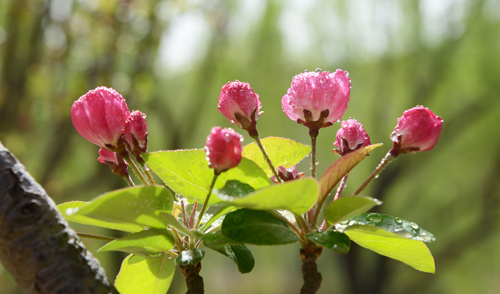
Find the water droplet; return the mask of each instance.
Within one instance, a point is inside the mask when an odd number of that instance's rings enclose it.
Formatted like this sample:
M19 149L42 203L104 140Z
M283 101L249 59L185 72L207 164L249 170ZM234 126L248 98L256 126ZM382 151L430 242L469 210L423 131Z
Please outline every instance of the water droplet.
M317 72L322 72L322 69L320 68L318 68L314 71Z
M403 222L401 218L397 217L397 219L396 217L394 221L398 224L402 224Z
M372 222L374 223L378 223L382 221L382 216L380 214L376 213L372 213L367 216L367 220Z
M237 225L241 223L242 220L241 217L237 216L236 215L233 219L233 223Z
M348 225L349 224L349 220L346 220L341 222L338 224L344 225Z
M380 177L379 176L379 174L374 177L376 178Z
M414 229L414 230L418 230L419 228L418 224L417 224L413 222L411 222L410 225L410 227Z
M116 121L118 122L122 120L122 116L121 115L117 115L115 118Z
M70 216L77 212L79 209L77 208L68 208L65 213L66 213L66 215Z
M315 236L314 239L315 241L320 242L324 241L324 240L323 236L319 235L317 236Z
M355 220L350 220L348 225L351 226L357 224L357 221Z

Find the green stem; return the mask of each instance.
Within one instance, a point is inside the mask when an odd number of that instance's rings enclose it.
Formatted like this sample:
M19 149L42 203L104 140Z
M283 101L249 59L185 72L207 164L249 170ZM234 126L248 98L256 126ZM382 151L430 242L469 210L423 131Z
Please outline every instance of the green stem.
M252 135L251 133L251 135L263 155L263 156L273 173L273 174L277 181L282 182L283 182L281 178L279 176L265 150L262 144L261 143L260 139L256 130L255 131Z
M382 160L381 162L372 173L356 191L353 195L357 195L363 191L373 179L377 178L378 176L384 168L396 158L393 154L389 151L386 155Z
M155 181L151 173L149 168L142 157L140 156L136 156L137 161L146 175L148 179L151 184L155 184Z
M143 175L139 170L137 166L130 157L128 152L125 150L121 152L120 151L120 156L124 159L141 181L144 185L149 185L149 184Z
M211 183L208 193L201 210L195 225L194 228L196 230L198 229L199 225L204 214L208 206L209 199L216 181L216 178L217 180L219 174L214 171L214 176Z
M299 228L294 224L290 221L284 216L282 214L275 210L271 210L270 212L277 217L281 219L287 223L298 236L301 236Z
M115 238L95 235L83 233L77 233L77 234L79 237L93 239L107 241L111 241L118 240Z
M131 178L129 174L128 175L128 172L126 176L122 176L122 178L126 181L129 186L134 187L135 187L135 185Z
M181 238L177 230L171 226L170 227L170 228L174 236L174 241L177 247L178 247L178 251L180 252L184 250L184 247L182 243Z
M310 128L309 134L311 138L311 158L312 156L311 163L311 168L310 166L311 172L311 176L314 178L316 178L316 140L319 133L319 129L315 128Z

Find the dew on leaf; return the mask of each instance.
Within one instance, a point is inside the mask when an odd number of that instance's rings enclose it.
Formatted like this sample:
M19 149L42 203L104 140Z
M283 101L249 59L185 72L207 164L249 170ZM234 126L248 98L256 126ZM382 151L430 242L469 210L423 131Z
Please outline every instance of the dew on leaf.
M367 220L372 222L374 223L378 223L382 221L382 216L380 214L376 213L372 213L367 216Z

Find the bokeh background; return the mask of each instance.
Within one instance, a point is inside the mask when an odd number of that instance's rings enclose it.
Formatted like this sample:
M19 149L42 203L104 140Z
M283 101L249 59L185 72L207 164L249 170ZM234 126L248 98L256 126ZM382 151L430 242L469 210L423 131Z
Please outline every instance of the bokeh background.
M0 5L0 141L17 156L57 203L73 200L88 200L104 192L125 186L124 182L96 160L98 148L80 137L71 125L70 112L72 103L89 90L101 85L115 88L125 97L131 109L139 109L147 114L150 151L183 148L202 148L212 126L232 126L216 109L221 87L229 80L247 81L260 96L265 112L257 123L261 137L274 136L288 137L309 145L307 129L289 120L281 109L281 97L286 93L294 74L318 68L330 71L340 68L349 72L352 80L351 100L344 118L353 117L363 123L373 143L382 142L385 146L377 149L352 172L345 192L353 192L370 173L391 146L389 135L403 111L417 105L427 106L445 120L440 140L432 151L400 156L364 193L385 201L378 211L413 221L435 234L437 241L428 245L436 260L436 274L426 274L353 245L350 255L341 256L325 250L318 263L324 279L320 293L496 293L500 290L499 176L500 169L500 0L377 0L209 0L1 0ZM205 281L206 293L297 293L302 283L298 244L284 246L264 247L250 246L257 262L253 272L241 276L233 262L214 251L208 251L201 273ZM337 158L330 150L339 124L321 130L318 140L319 174ZM124 255L119 253L94 253L104 243L85 239L85 243L101 261L113 281ZM10 294L21 293L9 274L0 266L0 293ZM183 275L178 270L169 293L185 293ZM119 234L73 225L79 231L100 234ZM307 171L306 162L299 167Z

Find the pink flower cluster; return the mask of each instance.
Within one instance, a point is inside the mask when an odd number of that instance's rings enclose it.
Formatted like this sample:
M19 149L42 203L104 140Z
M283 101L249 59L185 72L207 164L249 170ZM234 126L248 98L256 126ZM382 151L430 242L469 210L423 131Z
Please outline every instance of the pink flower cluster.
M145 152L147 148L147 125L145 119L146 115L139 111L130 112L125 100L117 91L111 88L99 87L81 96L73 105L71 111L71 119L76 130L87 140L105 149L112 151L117 151L123 148L125 143L129 148L130 152L136 151Z
M125 100L117 91L111 88L99 87L82 96L72 105L71 112L71 118L74 126L80 135L89 141L101 147L99 161L108 164L114 173L123 173L123 166L126 170L126 164L123 159L119 154L127 148L129 152L137 156L147 151L147 138L148 134L147 130L146 115L139 111L130 112ZM109 152L118 153L113 155Z

